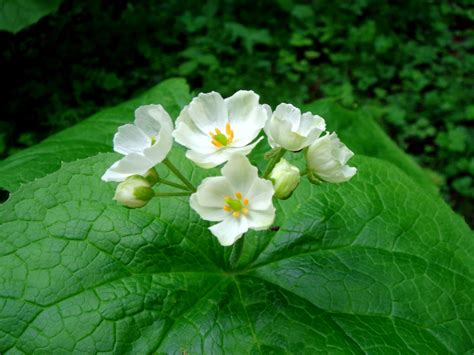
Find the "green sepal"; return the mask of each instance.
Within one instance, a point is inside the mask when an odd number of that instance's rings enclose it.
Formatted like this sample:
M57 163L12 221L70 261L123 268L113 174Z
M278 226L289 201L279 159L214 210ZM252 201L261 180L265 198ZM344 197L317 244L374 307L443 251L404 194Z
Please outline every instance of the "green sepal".
M143 186L139 186L141 187L136 187L134 190L134 197L142 201L148 201L152 199L155 195L155 192L149 187Z

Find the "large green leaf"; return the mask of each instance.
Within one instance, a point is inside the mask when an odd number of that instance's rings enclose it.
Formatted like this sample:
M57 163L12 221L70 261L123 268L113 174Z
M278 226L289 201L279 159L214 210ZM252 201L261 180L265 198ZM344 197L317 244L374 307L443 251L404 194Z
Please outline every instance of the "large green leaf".
M112 139L114 134L119 126L133 121L133 112L138 106L151 103L162 104L170 114L176 117L182 107L190 101L189 87L183 79L169 79L152 88L137 98L112 108L106 109L72 127L50 137L37 145L13 155L0 163L0 187L12 192L16 190L20 185L55 171L61 166L61 162L67 162L95 155L99 152L112 151Z
M28 26L36 22L43 17L57 10L62 1L63 0L0 0L0 30L4 30L15 33Z
M0 352L8 354L41 352L182 353L379 353L461 354L474 351L474 239L467 226L440 199L429 194L393 165L377 159L359 156L353 159L359 173L349 183L314 186L303 182L294 196L278 205L278 230L246 234L242 258L235 268L228 267L230 248L222 248L207 230L208 225L190 209L186 198L156 200L141 210L129 210L112 202L113 186L100 181L101 174L118 156L110 153L62 165L60 170L19 188L0 209ZM175 149L171 158L195 184L204 176L184 158L181 149Z

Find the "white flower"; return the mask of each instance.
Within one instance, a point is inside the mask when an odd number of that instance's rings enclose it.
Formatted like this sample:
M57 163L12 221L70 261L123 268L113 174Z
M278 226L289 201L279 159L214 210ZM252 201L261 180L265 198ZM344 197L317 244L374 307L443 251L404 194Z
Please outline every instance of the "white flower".
M288 163L285 159L281 159L275 166L270 174L269 178L273 181L275 192L275 198L282 199L286 199L291 196L292 192L296 189L300 181L300 170L295 166Z
M355 154L341 142L335 133L331 133L317 139L308 149L306 155L308 169L308 173L320 179L328 182L337 183L347 181L356 174L357 170L355 167L351 167L346 164L350 158Z
M150 183L143 177L138 175L134 175L129 177L124 181L119 184L116 189L115 195L113 199L121 204L131 208L139 208L145 206L154 196L154 192L151 188Z
M135 119L134 124L127 124L120 127L115 135L113 141L115 151L126 156L113 164L105 173L101 178L105 181L123 181L128 177L134 175L143 175L151 168L162 161L166 157L170 150L173 142L172 138L173 124L169 115L161 105L144 105L135 110Z
M182 110L176 122L176 130L172 133L175 140L189 149L186 153L187 158L203 168L211 168L221 164L228 160L230 156L236 153L247 155L253 149L260 139L251 144L263 127L268 117L268 113L264 106L259 104L259 96L252 91L241 91L224 100L218 92L202 93L193 99L191 103Z
M291 104L281 103L275 110L266 124L264 130L268 137L269 143L272 148L281 147L290 151L298 151L314 142L327 127L323 118L317 115L307 112L302 115L300 110Z
M226 246L231 245L249 229L260 230L269 229L275 217L275 209L272 203L272 198L274 191L272 182L258 177L257 168L251 165L248 159L239 153L230 157L228 162L221 170L222 176L205 178L195 193L190 196L190 205L203 219L215 222L221 222L209 227L210 231L217 237L221 245Z

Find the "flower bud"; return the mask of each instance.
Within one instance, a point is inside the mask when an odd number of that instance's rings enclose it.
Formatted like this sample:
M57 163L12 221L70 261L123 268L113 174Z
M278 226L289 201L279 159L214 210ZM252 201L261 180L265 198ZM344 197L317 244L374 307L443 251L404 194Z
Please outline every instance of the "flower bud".
M129 177L124 181L117 186L114 198L117 202L130 208L139 208L144 206L153 198L155 194L151 187L150 183L143 177L139 175L134 175Z
M306 153L306 157L308 169L308 176L311 182L317 181L318 179L333 183L338 183L347 181L354 176L357 171L356 167L350 167L345 163L355 154L341 142L335 133L331 133L317 139L308 149Z
M269 177L273 181L275 192L274 196L279 199L285 199L289 198L298 185L300 180L300 172L298 168L288 163L285 159L281 159L275 166L271 173Z

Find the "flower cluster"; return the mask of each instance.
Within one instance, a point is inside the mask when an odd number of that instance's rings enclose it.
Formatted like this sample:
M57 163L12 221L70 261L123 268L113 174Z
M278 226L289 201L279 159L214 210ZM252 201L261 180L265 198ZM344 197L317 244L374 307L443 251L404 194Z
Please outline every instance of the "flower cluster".
M201 93L183 108L177 119L175 129L169 115L161 105L148 105L139 107L135 112L135 124L128 124L120 127L114 137L114 150L125 156L110 167L101 178L105 181L119 182L114 199L131 209L145 206L153 197L189 196L190 206L205 220L216 223L208 228L224 247L231 245L250 229L259 230L269 229L275 218L273 199L288 199L299 184L301 177L306 175L311 183L327 182L338 183L349 180L356 173L357 169L346 164L353 154L339 139L335 133L325 133L326 125L324 118L309 112L303 113L291 104L282 103L273 111L268 105L259 103L259 96L252 91L242 90L225 99L217 92ZM186 157L203 169L213 168L225 163L219 176L205 178L197 188L166 158L173 145L173 138L178 143L187 148ZM264 137L259 136L263 128L271 148L264 156L268 161L265 171L259 177L259 171L246 157ZM287 151L305 154L306 169L302 171L283 158ZM162 179L153 167L162 162L182 183ZM158 183L175 187L180 192L155 192L152 187Z

